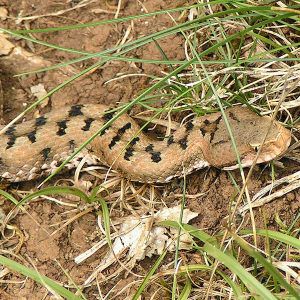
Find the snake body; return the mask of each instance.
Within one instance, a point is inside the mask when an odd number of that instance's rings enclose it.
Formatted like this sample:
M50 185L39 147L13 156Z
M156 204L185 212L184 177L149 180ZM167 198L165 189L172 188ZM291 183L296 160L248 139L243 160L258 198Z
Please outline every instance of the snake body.
M170 135L162 140L154 139L141 132L139 126L132 118L125 114L118 118L107 128L98 134L85 150L103 163L118 171L131 180L145 182L167 182L173 178L210 165L220 168L237 168L237 160L224 119L220 113L214 113L202 117L198 117L182 126ZM32 180L49 174L83 143L113 117L113 113L108 111L108 107L100 104L87 104L83 105L75 105L54 110L43 116L9 127L4 134L0 136L0 175L3 180L14 182ZM235 107L226 110L226 115L235 140L243 167L252 165L259 148L262 148L257 163L270 161L285 152L290 143L291 133L276 121L272 123L270 117L260 117L248 109L240 107ZM68 164L69 168L76 166L77 159ZM262 143L269 127L269 132L263 146Z

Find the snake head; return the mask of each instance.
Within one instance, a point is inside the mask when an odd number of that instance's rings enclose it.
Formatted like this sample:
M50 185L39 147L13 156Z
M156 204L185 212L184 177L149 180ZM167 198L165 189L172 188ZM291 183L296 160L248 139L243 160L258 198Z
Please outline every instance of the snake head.
M239 155L242 167L250 167L254 162L258 163L262 163L270 161L282 155L287 149L291 141L291 132L276 121L272 121L271 117L265 116L261 117L246 108L237 107L226 110L226 115ZM219 122L210 142L210 152L208 160L211 165L228 170L235 169L239 167L236 153L223 117Z

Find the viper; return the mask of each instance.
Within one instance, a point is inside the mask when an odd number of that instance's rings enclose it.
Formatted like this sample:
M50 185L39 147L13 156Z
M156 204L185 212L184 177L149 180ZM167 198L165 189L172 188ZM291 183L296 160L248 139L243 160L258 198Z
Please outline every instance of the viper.
M239 166L236 153L224 117L221 113L213 113L203 116L194 118L161 140L150 137L141 131L139 126L134 119L125 114L118 118L104 130L102 130L80 155L66 165L70 168L75 167L78 163L79 158L88 153L91 158L98 160L118 171L130 180L144 182L167 182L174 178L208 166L233 169ZM50 174L83 143L94 134L107 122L113 118L114 114L108 107L98 104L76 105L55 109L48 113L35 119L11 126L0 137L0 175L4 181L15 182L31 180ZM260 153L256 161L262 163L272 160L283 154L287 149L291 140L291 133L277 121L272 121L270 117L265 116L261 117L247 108L236 106L226 110L225 114L235 142L242 167L252 166L260 148Z

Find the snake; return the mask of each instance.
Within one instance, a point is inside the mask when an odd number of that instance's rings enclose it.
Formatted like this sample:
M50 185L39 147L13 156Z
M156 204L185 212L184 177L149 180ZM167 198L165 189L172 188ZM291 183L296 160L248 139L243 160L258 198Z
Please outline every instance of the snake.
M1 180L9 182L18 182L34 180L53 173L61 163L65 160L91 136L95 135L94 139L76 156L65 165L70 169L76 167L84 155L88 155L87 163L93 164L97 162L109 166L130 180L148 183L165 183L176 177L181 177L194 171L210 166L222 169L232 169L251 166L254 162L261 163L266 163L284 154L291 142L291 132L278 122L267 116L260 116L248 108L237 105L225 110L225 113L216 112L196 117L160 139L145 133L134 119L127 114L122 115L114 120L109 126L103 126L113 118L116 112L103 104L75 104L51 110L50 112L27 121L12 125L0 136L0 172ZM231 131L231 135L228 130L228 124Z

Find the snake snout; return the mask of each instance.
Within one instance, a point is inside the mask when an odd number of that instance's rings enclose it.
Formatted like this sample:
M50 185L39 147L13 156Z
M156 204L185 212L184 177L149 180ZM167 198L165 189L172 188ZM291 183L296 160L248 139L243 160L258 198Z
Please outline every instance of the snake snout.
M250 148L248 152L241 158L241 167L249 167L256 163L256 164L269 162L279 157L284 154L287 150L291 142L291 132L282 126L280 124L278 127L279 132L276 139L267 141L263 144L249 144ZM223 168L223 169L227 170L231 170L239 168L239 164L235 164L235 165Z

